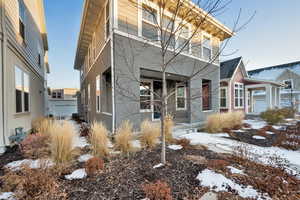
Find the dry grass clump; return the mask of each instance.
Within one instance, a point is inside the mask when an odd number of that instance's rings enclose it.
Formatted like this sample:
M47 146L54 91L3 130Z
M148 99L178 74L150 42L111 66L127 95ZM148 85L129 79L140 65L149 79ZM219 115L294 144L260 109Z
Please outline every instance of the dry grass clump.
M90 142L92 147L92 151L94 156L105 157L109 155L108 142L109 142L108 135L108 131L105 126L101 123L94 122L91 127Z
M53 123L53 119L48 118L44 117L39 117L33 120L31 126L32 124L32 129L33 131L31 132L35 133L39 133L49 135L50 131L51 128Z
M133 146L131 142L132 142L133 136L132 130L133 128L132 124L128 121L126 121L128 120L124 121L118 129L116 133L115 140L116 148L118 149L125 154L133 151Z
M213 114L209 116L208 117L206 123L206 131L213 133L222 132L224 128L225 129L232 129L237 127L241 127L243 123L243 120L245 116L243 112L237 111L238 112L219 113Z
M191 143L190 140L189 140L185 138L181 138L183 139L179 139L175 140L175 142L176 144L181 146L185 149L191 148L192 147L190 143Z
M148 120L144 120L141 125L141 132L140 139L141 145L145 148L154 148L157 144L160 134L160 127L158 124L152 123Z
M91 158L85 163L85 168L86 172L89 176L93 176L94 175L98 172L104 169L104 162L101 158L95 157Z
M74 154L73 147L73 140L75 135L75 131L73 126L70 122L64 121L61 122L58 121L54 122L50 129L50 135L51 143L50 141L51 154L54 160L57 164L60 163L64 163L69 161L73 158Z
M42 168L36 169L32 169L27 166L22 166L22 169L17 171L9 171L1 178L1 182L3 183L2 187L4 191L14 192L16 199L29 200L43 200L45 199L54 200L61 199L59 200L67 199L67 194L63 192L62 188L57 181L57 177L52 174L51 170L45 166L40 167Z
M144 184L142 187L143 190L146 195L146 197L150 200L172 200L171 189L169 185L166 182L158 180L157 182L153 183Z
M51 154L49 144L49 135L48 135L37 133L38 134L33 134L27 135L25 139L20 143L21 150L25 157L28 158L34 159L47 157Z
M173 116L169 114L167 115L166 115L164 123L165 129L165 136L166 142L170 143L174 140L173 139L172 133L174 125Z

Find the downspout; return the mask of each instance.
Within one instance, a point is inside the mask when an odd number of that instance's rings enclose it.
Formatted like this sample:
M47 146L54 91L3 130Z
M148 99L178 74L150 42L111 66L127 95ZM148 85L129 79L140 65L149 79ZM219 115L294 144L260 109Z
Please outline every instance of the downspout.
M6 117L5 112L6 114L5 103L5 89L4 84L5 86L5 79L4 81L5 75L4 77L5 72L6 56L6 47L7 39L5 25L5 0L1 0L1 10L2 8L1 16L1 20L2 38L2 61L1 66L2 64L2 75L1 79L2 83L2 112L2 121L3 125L2 130L3 131L2 135L3 139L3 143L4 145L6 144L5 133L7 126L5 122L6 121Z
M113 8L109 10L111 10L110 16L111 30L112 30L110 34L111 42L110 40L111 50L111 73L112 91L112 133L116 132L115 131L116 118L115 107L115 76L114 59L114 38L115 22L114 18L117 13L115 13L115 9L114 9L117 5L115 0L111 0L110 2L111 4L111 8Z

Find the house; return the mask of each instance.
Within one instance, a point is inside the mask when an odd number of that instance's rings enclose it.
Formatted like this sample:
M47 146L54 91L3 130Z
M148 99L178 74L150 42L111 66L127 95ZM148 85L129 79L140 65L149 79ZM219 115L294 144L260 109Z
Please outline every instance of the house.
M244 65L242 57L238 57L227 61L221 62L220 69L220 112L235 111L242 111L249 114L258 114L263 111L269 108L274 108L280 106L280 100L279 95L280 89L284 84L275 81L256 78L250 77L247 72ZM258 101L254 98L255 94L260 91L263 91L266 95L262 102ZM261 108L261 103L265 104L264 108Z
M43 0L2 0L0 3L0 91L0 147L2 151L5 145L9 145L9 136L15 133L15 128L19 127L23 127L25 131L30 130L32 119L44 115L46 111L47 87L47 83L46 74L50 72L47 57L48 47L46 25L45 21Z
M151 8L153 14L157 13L158 4L153 1L139 0L137 6L131 0L113 0L109 1L85 0L75 61L74 68L80 71L80 104L79 113L87 121L102 121L109 130L114 130L125 120L130 120L136 129L145 118L153 121L160 120L160 110L149 102L155 102L155 93L161 93L162 87L162 72L160 67L161 61L159 56L161 49L155 42L150 42L153 35L157 35L157 31L146 12L145 7ZM206 25L196 34L203 42L200 48L191 44L187 45L185 51L180 53L176 60L167 71L167 91L175 91L170 97L168 103L168 112L172 114L176 123L200 123L204 121L207 115L219 111L219 71L220 65L218 55L221 42L233 35L232 31L212 17L208 15ZM196 76L191 78L192 69L203 70ZM187 33L191 32L194 24L187 24L186 29ZM203 13L202 9L196 6L192 11ZM187 1L185 5L193 7L192 1ZM213 63L209 63L212 57L216 57ZM127 97L127 93L136 98ZM179 44L172 40L174 46ZM191 41L196 43L196 38ZM143 47L147 44L147 48Z
M280 82L285 84L285 87L282 87L280 91L280 107L294 107L300 113L300 61L290 63L267 67L261 68L254 70L248 71L249 75L254 78L265 79L267 80ZM255 93L254 100L260 103L260 109L265 109L266 105L263 103L266 95L263 91Z
M49 114L54 116L55 118L62 119L71 118L71 117L73 113L77 113L77 98L76 93L77 95L78 90L74 88L65 88L61 89L52 89L49 98Z

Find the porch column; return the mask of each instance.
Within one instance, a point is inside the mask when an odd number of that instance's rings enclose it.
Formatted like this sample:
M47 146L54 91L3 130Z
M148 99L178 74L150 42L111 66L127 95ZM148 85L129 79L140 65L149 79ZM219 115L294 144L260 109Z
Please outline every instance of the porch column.
M281 108L281 92L280 94L281 88L279 87L277 88L278 98L278 108Z
M249 113L248 106L248 95L249 97L248 93L248 89L249 88L245 87L245 113L248 114Z
M272 109L273 108L272 101L272 86L269 85L265 87L266 93L266 102L268 106L269 109Z

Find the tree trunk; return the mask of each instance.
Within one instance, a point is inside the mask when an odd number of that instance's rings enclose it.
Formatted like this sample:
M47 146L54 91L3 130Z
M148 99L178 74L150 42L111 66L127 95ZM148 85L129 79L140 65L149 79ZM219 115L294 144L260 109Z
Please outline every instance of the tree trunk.
M165 131L165 119L166 115L167 97L167 93L166 76L165 71L163 71L162 78L162 86L163 84L162 93L162 97L161 114L161 139L162 143L161 158L161 162L162 164L166 164L166 148Z

